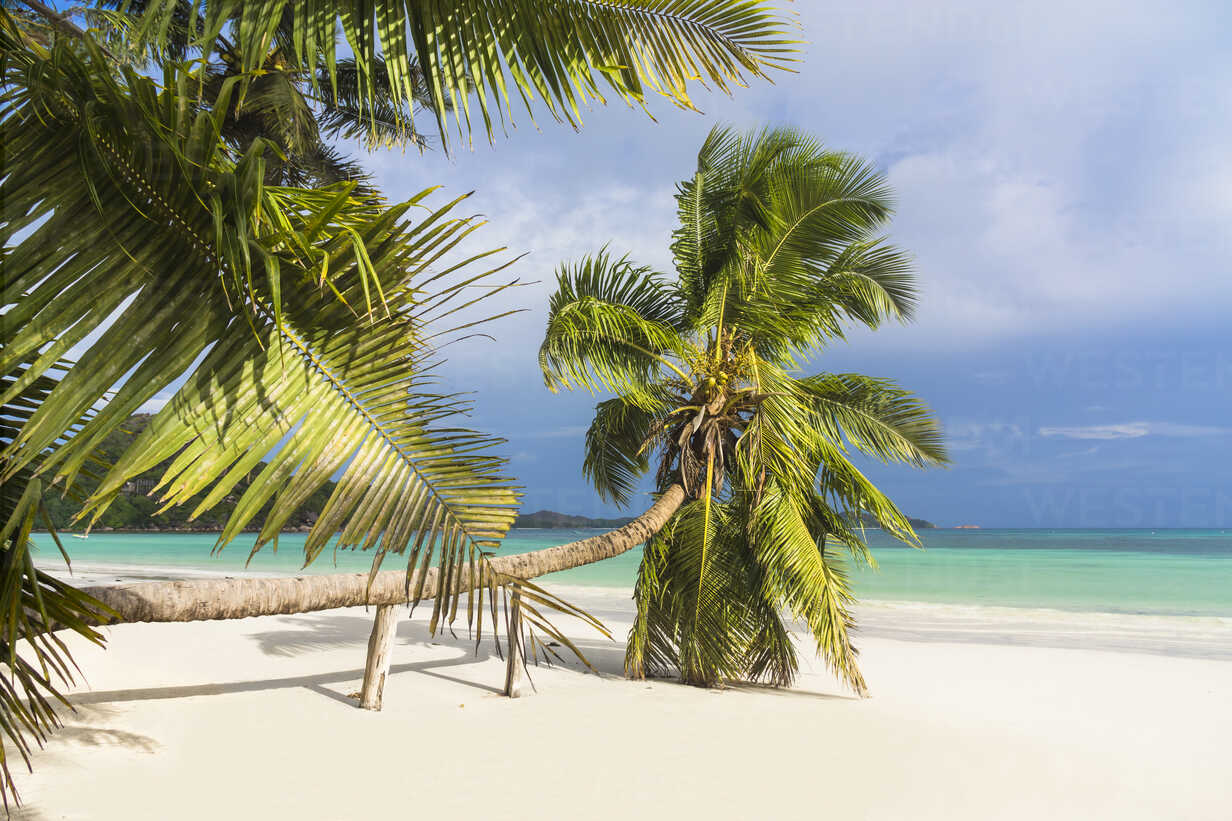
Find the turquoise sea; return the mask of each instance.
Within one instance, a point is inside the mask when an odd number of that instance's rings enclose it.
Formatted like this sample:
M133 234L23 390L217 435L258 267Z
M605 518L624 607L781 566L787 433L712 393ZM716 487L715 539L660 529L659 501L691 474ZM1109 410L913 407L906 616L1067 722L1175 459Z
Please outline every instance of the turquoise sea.
M1041 530L1007 529L963 530L940 529L921 532L923 551L900 546L877 530L868 535L880 569L854 571L856 592L864 599L1045 608L1082 611L1232 617L1232 530ZM166 576L243 573L254 537L244 534L215 557L210 555L216 537L210 534L146 533L93 533L86 540L62 535L62 541L79 570L113 570L118 577L137 569L161 571ZM372 554L350 552L326 553L310 567L301 570L304 534L283 534L276 553L268 545L251 560L246 572L281 574L367 571ZM549 576L546 581L572 585L631 588L640 556L640 548L613 560ZM517 530L505 542L500 552L523 552L576 540L601 531L571 530ZM36 533L39 563L51 569L62 562L49 536ZM396 569L398 557L389 556L383 568Z

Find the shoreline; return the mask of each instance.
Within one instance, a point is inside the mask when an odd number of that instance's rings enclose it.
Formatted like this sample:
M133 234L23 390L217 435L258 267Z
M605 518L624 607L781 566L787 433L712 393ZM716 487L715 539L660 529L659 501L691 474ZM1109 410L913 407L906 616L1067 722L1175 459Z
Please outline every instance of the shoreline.
M1042 606L1032 607L869 598L862 598L857 605L857 636L926 643L945 642L1082 649L1232 661L1232 615L1187 615L1066 609ZM63 565L39 567L79 587L113 584L246 577L265 578L350 571L331 568L302 574L275 573L256 570L227 571L175 566L110 564L86 562L74 565L73 574L63 572ZM550 583L553 591L572 603L606 613L628 607L632 587Z

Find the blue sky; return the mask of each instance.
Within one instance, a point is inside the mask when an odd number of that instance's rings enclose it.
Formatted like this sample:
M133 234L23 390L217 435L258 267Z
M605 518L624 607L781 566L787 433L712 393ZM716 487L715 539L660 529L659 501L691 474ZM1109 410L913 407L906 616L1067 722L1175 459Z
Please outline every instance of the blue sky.
M446 369L452 385L477 392L476 425L508 437L513 471L527 487L526 507L590 514L611 512L580 478L581 447L595 397L549 394L534 361L556 264L606 244L668 272L673 183L690 173L700 140L716 122L747 128L786 123L812 131L832 147L870 157L886 174L898 197L891 238L915 255L923 305L913 325L857 335L819 355L815 368L890 376L926 397L945 424L954 464L946 471L867 467L908 513L949 525L1118 527L1232 526L1232 286L1229 229L1232 211L1232 28L1226 5L1193 3L799 3L793 4L808 43L799 72L756 83L732 97L700 94L701 115L652 104L657 122L620 104L590 111L580 132L541 118L537 129L524 114L509 137L446 156L388 153L367 158L385 191L397 198L439 183L450 194L474 190L471 209L490 218L475 245L529 253L514 271L531 284L507 300L528 310L495 326L499 341L456 348Z
M922 304L914 324L855 334L816 357L814 370L857 371L895 379L927 399L945 425L953 466L928 472L861 464L909 513L946 525L973 523L988 527L1232 527L1232 151L1232 13L1226 3L892 2L873 0L857 4L789 3L808 41L797 74L779 73L732 96L698 93L699 115L652 100L653 119L620 103L588 112L580 131L521 113L511 134L453 153L386 152L363 158L392 199L440 184L437 202L474 190L466 207L490 220L473 238L471 251L503 246L526 256L511 270L529 285L500 298L495 306L526 309L490 328L498 340L455 346L443 373L452 387L475 392L474 426L507 437L513 472L526 487L525 507L594 515L615 513L581 479L582 444L596 398L586 394L550 395L535 362L557 264L605 245L669 272L674 182L692 173L697 147L715 123L745 128L782 124L808 129L832 147L869 157L886 174L898 198L891 239L914 254Z

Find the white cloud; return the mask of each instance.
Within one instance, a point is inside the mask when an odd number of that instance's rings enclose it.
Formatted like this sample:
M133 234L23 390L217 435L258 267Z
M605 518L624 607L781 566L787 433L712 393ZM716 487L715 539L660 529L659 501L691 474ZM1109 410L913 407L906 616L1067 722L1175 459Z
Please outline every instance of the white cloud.
M566 426L555 429L524 434L518 434L513 438L522 439L545 439L572 438L583 436L588 430L588 426Z
M981 450L999 452L1021 447L1024 437L1023 429L1019 424L1004 422L980 422L960 420L947 421L944 426L947 448L953 452Z
M856 336L860 346L955 348L1034 335L1149 321L1159 326L1194 321L1232 300L1226 221L1232 210L1232 169L1224 149L1230 136L1232 57L1211 20L1219 7L1214 3L1014 2L992 5L976 0L904 5L894 0L840 6L798 5L808 49L798 74L776 75L774 86L757 81L730 100L717 94L698 98L706 117L653 104L658 123L620 105L591 111L580 134L546 122L453 158L387 155L373 163L384 187L397 196L443 181L451 192L477 190L467 205L492 219L475 242L532 252L513 272L541 283L509 296L530 311L502 325L501 340L514 338L519 357L537 344L556 264L605 244L666 270L673 216L672 185L688 173L701 138L716 121L749 128L771 122L798 125L836 147L874 158L886 169L899 206L889 237L916 257L923 302L915 325Z
M1047 438L1058 438L1088 440L1101 440L1134 439L1149 436L1157 436L1187 438L1195 438L1221 436L1232 434L1232 428L1157 422L1140 421L1114 424L1083 426L1052 426L1039 428L1039 434Z
M154 397L148 400L137 409L136 413L151 414L159 412L165 406L172 396L171 392L161 392Z
M1111 440L1116 439L1139 438L1145 436L1150 432L1148 423L1142 422L1086 426L1058 427L1043 427L1039 428L1039 434L1047 438L1058 438L1092 440Z
M839 120L868 118L869 126L856 135L881 143L900 208L890 235L915 254L924 296L917 327L875 336L874 345L920 343L948 346L1064 329L1123 323L1148 316L1165 323L1211 311L1232 298L1232 280L1227 277L1226 217L1232 210L1226 150L1230 105L1225 90L1232 61L1209 24L1214 8L1205 4L1021 3L990 5L962 0L907 6L874 2L844 7L830 37L818 22L807 27L824 39L809 63L839 59L848 71L837 107L834 84L818 83L813 98L830 109L851 107ZM888 122L854 96L864 95L894 113ZM1184 270L1183 289L1170 273ZM871 67L873 89L863 84Z

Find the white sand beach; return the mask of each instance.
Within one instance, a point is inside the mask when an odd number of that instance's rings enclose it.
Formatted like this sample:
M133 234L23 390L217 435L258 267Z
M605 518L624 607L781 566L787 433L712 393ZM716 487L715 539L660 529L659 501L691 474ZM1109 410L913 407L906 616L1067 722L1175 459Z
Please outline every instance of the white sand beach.
M619 677L623 646L577 628L574 632L602 673L588 674L576 664L531 670L538 691L516 701L498 696L504 668L486 642L477 655L465 638L427 638L423 610L402 624L382 713L362 712L348 696L358 689L371 617L362 608L228 622L124 625L110 629L108 650L76 649L89 683L74 690L78 711L37 757L35 775L19 774L24 819L353 819L442 812L458 818L633 818L1056 819L1223 819L1229 814L1232 722L1232 620L1180 619L908 604L863 606L862 660L873 697L853 699L814 660L790 692L743 686L712 692L663 681L634 682ZM579 588L562 591L600 616L622 638L631 615L626 592Z

